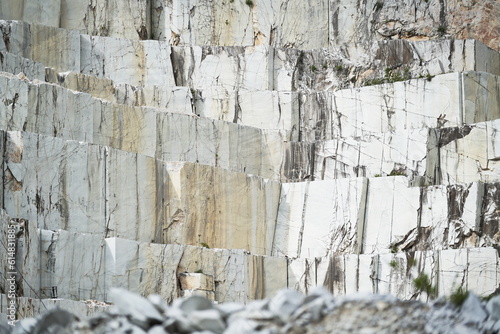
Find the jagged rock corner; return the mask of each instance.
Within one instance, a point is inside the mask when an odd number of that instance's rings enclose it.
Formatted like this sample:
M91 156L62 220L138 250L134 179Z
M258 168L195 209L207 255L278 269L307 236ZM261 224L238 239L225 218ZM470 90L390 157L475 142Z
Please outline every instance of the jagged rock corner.
M0 171L0 239L2 248L15 237L15 284L8 280L8 256L0 256L0 321L6 322L10 286L15 286L16 318L29 329L52 324L82 332L112 330L161 333L166 330L182 332L206 331L329 332L354 332L369 329L378 332L494 332L500 332L500 266L500 1L418 0L414 1L286 0L1 0L0 7ZM471 291L460 308L444 301L462 291ZM356 319L338 327L340 319Z

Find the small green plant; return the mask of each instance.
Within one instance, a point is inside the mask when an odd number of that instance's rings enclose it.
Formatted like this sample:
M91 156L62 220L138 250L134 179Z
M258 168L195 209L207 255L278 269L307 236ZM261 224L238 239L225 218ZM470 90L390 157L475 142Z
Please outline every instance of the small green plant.
M408 265L409 267L413 267L417 265L417 260L416 262L415 258L410 258L408 261Z
M382 9L383 5L383 2L382 1L378 1L377 3L376 1L375 8L374 6L375 10L379 10Z
M442 25L440 26L439 26L437 30L439 32L437 33L444 34L446 31L446 27Z
M429 74L426 75L426 80L429 81L431 81L434 76L433 76Z
M397 269L396 268L398 267L398 263L394 258L389 264L391 268Z
M202 247L206 248L210 248L210 247L207 243L203 242L200 243Z
M390 248L391 253L397 253L399 252L399 248L398 248L397 244L392 244L391 243Z
M312 65L308 68L310 68L310 70L314 72L318 70L317 69L315 65Z
M247 5L251 7L255 6L254 5L253 1L251 0L246 0L245 4L246 2L246 6Z
M328 67L327 63L324 63L322 66L322 67L325 71Z
M427 274L423 273L421 273L418 277L413 280L413 284L415 289L420 293L425 292L430 299L434 299L437 295L437 288L431 284L431 282Z
M398 170L392 170L389 175L390 176L403 176L405 175L404 171Z
M383 175L379 174L375 174L374 177L380 177Z
M469 292L461 287L460 287L454 291L450 296L449 299L451 303L457 307L459 307L464 303L467 298L469 294Z
M233 3L234 3L234 0L231 0L228 2Z
M201 269L199 269L195 271L195 273L199 273L203 274L203 270Z
M342 65L338 65L337 67L337 71L339 71L339 72L343 70L343 66Z
M369 86L383 84L385 82L384 79L373 78L375 79L367 80L365 83L366 86Z

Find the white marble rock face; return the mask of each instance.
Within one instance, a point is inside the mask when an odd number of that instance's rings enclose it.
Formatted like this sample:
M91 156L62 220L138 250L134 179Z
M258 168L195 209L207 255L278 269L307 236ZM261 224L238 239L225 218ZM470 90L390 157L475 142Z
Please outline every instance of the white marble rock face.
M499 281L500 136L500 56L497 37L481 29L499 26L486 9L498 6L489 0L475 6L474 18L466 1L422 2L411 4L371 0L360 6L348 1L210 0L78 0L7 0L0 2L0 128L1 225L14 220L19 228L17 258L24 281L19 281L20 315L34 315L42 307L28 297L42 296L48 305L61 305L83 316L92 314L88 300L110 301L109 288L120 287L146 295L154 293L169 302L179 297L202 296L214 301L247 303L275 295L282 287L307 292L320 285L338 295L357 293L392 294L403 299L429 300L464 288L486 297L498 289ZM285 295L296 303L298 294L280 292L267 306L272 310L294 306L281 304ZM434 291L420 291L414 284L426 274ZM266 315L258 301L251 305L259 315ZM0 310L8 302L4 294L0 296ZM5 258L0 258L0 271L6 272ZM286 321L289 314L284 311L280 319ZM5 243L5 229L0 238Z

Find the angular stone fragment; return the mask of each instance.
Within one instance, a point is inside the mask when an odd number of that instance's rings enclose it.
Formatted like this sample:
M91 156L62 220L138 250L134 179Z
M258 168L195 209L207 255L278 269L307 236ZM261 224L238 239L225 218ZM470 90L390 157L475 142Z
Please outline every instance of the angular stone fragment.
M148 328L150 324L158 323L162 323L165 319L150 302L146 299L131 293L126 290L117 288L110 289L110 297L116 306L122 313L130 316L133 323L137 324L143 328Z

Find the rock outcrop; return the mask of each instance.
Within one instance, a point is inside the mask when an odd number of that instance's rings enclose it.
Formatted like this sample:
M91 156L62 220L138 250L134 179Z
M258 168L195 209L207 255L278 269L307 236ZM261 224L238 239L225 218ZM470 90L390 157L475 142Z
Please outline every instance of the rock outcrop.
M6 226L15 228L15 289L18 319L39 314L45 308L60 306L85 319L108 306L110 287L121 287L144 295L157 294L169 303L179 297L202 296L213 301L247 303L272 296L285 287L306 293L321 285L336 295L364 292L393 295L404 300L426 300L467 289L483 297L498 294L500 286L500 57L499 4L495 1L415 1L402 4L396 1L368 1L361 5L342 0L319 0L313 3L272 0L75 1L7 0L0 3L0 81L1 245L13 242ZM0 257L1 312L9 306L8 257Z

